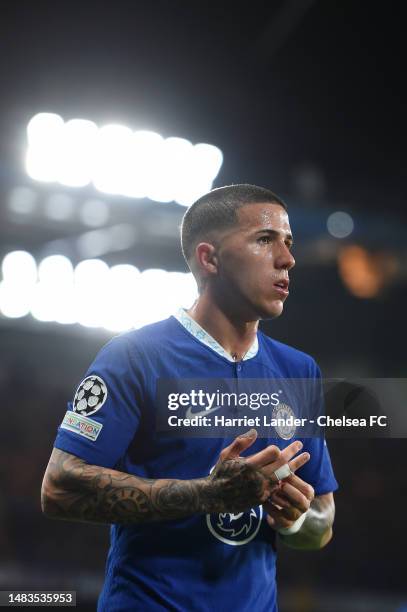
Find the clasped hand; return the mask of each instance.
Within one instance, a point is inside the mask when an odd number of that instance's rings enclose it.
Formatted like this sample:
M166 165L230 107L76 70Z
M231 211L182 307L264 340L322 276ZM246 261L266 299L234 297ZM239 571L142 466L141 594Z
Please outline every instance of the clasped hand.
M304 452L296 456L304 445L299 441L293 442L281 451L276 445L271 445L252 455L245 457L240 457L241 453L251 446L258 439L256 430L251 430L246 434L240 436L221 452L219 460L214 471L216 477L230 472L230 468L237 465L244 469L247 479L253 490L253 481L257 485L256 494L258 503L262 503L267 515L268 524L275 529L288 528L304 513L308 510L314 497L314 488L299 477L294 473L310 460L309 452ZM285 464L289 465L292 474L282 480L278 480L275 474L276 470ZM238 500L243 504L244 494L242 494L242 500Z

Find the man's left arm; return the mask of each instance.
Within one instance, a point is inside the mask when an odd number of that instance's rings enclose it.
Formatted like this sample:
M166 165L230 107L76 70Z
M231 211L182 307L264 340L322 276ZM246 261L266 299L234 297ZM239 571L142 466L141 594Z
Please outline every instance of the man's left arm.
M325 439L320 435L307 439L303 449L310 453L310 460L294 475L290 475L279 483L280 487L272 493L270 500L264 507L268 514L267 518L269 525L278 532L282 541L292 548L308 550L316 550L325 546L332 538L333 533L332 529L335 513L335 507L333 493L338 487L334 474L328 449ZM311 393L311 397L304 397L304 405L308 407L308 417L312 414L315 420L321 414L325 414L321 373L319 367L312 358L309 363L309 371L306 377L313 380L311 387L307 385L305 390ZM316 432L321 434L320 430Z
M281 488L274 493L269 501L265 506L268 515L267 519L270 526L278 532L282 540L287 546L298 549L315 550L324 547L331 539L333 533L332 529L335 512L335 506L332 492L316 496L312 487L297 476L291 476L281 482ZM298 524L302 526L294 533L290 533Z

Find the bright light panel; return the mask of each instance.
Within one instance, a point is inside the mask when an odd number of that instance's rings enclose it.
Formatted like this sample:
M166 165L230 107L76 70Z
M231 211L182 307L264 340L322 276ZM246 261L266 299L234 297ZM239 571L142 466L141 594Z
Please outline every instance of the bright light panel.
M3 279L0 285L0 310L4 316L11 318L18 318L26 316L30 310L31 298L37 282L37 268L35 260L29 252L21 251L14 251L7 254L4 258L1 265Z
M223 163L223 153L215 146L204 143L193 144L186 139L173 137L165 139L160 135L150 131L133 131L128 127L116 124L105 125L99 128L94 122L83 119L72 119L66 122L58 115L51 113L39 113L32 118L27 127L28 148L26 158L26 169L30 177L38 181L57 182L68 187L82 187L91 183L102 193L121 195L134 198L146 198L163 203L174 201L187 207L210 189Z
M99 259L91 259L83 260L74 267L69 259L62 255L54 255L46 257L37 265L34 259L29 253L22 251L15 251L5 256L2 263L2 271L3 279L0 283L0 312L7 318L22 318L30 313L38 321L65 324L78 323L86 327L103 328L116 333L145 325L168 317L180 307L190 307L197 296L197 286L191 274L152 269L141 272L134 266L126 264L116 265L110 268L106 263Z
M37 268L35 260L31 254L25 251L14 251L7 254L2 261L2 273L4 281L9 285L20 286L25 287L34 285L37 280Z
M12 318L18 318L26 316L30 310L30 301L33 288L32 286L29 290L22 286L7 283L4 279L0 284L0 310L5 317Z
M61 164L61 152L64 124L63 118L58 115L50 113L39 113L32 118L27 127L27 131L28 147L26 159L26 168L30 177L38 181L53 182L58 180Z
M61 136L61 145L59 171L57 179L61 184L72 187L81 187L85 186L91 182L93 173L93 167L97 146L98 128L93 122L80 119L73 119L64 124Z

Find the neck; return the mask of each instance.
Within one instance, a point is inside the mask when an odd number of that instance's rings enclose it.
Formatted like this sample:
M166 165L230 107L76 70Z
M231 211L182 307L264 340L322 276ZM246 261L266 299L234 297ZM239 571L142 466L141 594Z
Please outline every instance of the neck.
M236 360L241 360L252 345L256 337L258 326L258 320L250 321L243 321L224 312L219 304L208 298L204 292L197 300L191 308L186 312L206 331Z

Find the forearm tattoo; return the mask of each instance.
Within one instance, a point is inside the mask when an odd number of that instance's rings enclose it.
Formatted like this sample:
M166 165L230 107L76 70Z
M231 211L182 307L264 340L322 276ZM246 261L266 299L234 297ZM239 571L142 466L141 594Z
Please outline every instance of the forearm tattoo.
M247 464L243 458L238 458L218 463L211 476L211 485L210 489L214 498L215 512L241 512L266 501L274 489L278 488L278 484L274 483L260 471Z
M221 512L237 512L244 511L268 498L274 485L259 471L246 464L242 459L221 462L207 478L188 480L166 479L146 479L107 468L88 464L76 456L54 448L43 482L41 500L44 513L53 518L90 522L131 524L183 518L198 513Z

